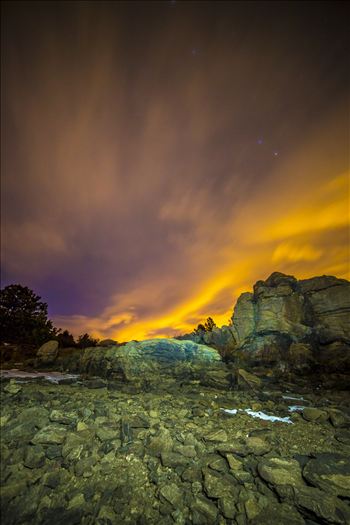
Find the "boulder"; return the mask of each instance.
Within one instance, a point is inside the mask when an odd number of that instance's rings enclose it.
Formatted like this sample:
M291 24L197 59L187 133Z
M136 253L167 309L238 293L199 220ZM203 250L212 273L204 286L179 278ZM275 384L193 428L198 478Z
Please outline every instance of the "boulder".
M328 420L328 413L325 411L317 408L311 407L305 407L303 410L302 414L304 419L308 421L315 422L324 422Z
M298 509L303 513L309 514L310 513L323 522L328 523L343 524L350 523L350 510L347 504L339 499L339 498L313 487L294 487L294 500Z
M258 465L258 473L265 481L272 485L286 485L299 486L304 484L299 463L295 459L291 459L276 457L270 457L272 458L262 460Z
M236 341L234 335L232 331L232 327L224 325L220 328L216 327L209 331L204 331L194 332L180 336L176 339L181 340L189 340L194 342L194 343L206 345L210 346L218 350L221 356L224 360L229 359L236 346Z
M219 355L218 350L186 340L181 341L174 339L151 339L139 342L132 341L123 346L87 348L82 352L79 367L79 372L100 376L105 378L122 380L141 387L165 385L176 382L197 381L204 385L214 385L215 387L227 389L231 384L231 374Z
M305 466L303 472L304 478L311 484L329 494L346 498L350 498L350 461L349 457L331 453L324 453L316 456L316 458L310 460Z
M39 348L37 352L37 356L39 363L44 365L48 364L52 364L56 359L58 354L58 341L56 341L52 340L45 343Z
M237 385L239 388L248 389L255 389L261 387L261 379L255 375L246 371L246 370L242 369L238 369L236 373L236 377Z

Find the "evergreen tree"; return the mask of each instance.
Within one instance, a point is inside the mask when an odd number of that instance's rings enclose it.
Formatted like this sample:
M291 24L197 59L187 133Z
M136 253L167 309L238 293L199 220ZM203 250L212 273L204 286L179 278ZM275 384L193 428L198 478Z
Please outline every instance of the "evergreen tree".
M205 323L205 330L208 331L212 331L215 326L216 328L216 325L214 321L211 317L208 317Z
M11 284L0 290L0 342L21 343L39 345L55 337L57 333L57 329L53 326L52 322L48 319L47 304L41 301L40 297L27 287L16 284Z
M56 338L59 343L60 346L64 348L75 347L76 343L73 336L68 330L64 330L63 332L58 334Z

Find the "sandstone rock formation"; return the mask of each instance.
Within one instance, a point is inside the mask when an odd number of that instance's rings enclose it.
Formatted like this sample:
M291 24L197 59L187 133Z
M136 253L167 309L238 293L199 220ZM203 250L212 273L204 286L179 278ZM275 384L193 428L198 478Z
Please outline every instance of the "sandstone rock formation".
M228 371L221 359L219 354L215 349L189 341L180 341L173 339L152 339L139 342L132 341L123 346L101 347L87 348L82 352L79 367L80 372L112 379L119 379L133 383L134 385L143 386L159 385L159 382L197 380L202 384L227 388L231 385Z

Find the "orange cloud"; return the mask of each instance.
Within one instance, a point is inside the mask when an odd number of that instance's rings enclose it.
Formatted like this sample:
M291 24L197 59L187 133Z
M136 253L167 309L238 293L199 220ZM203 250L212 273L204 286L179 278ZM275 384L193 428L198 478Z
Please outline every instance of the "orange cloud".
M281 39L281 48L257 29L257 37L250 33L250 24L237 22L237 31L231 31L223 18L212 26L216 38L199 31L195 3L187 8L191 16L181 19L172 15L160 22L145 23L140 14L148 15L149 7L134 9L133 4L105 3L101 6L58 3L46 12L45 2L37 6L47 23L38 28L36 11L30 7L13 8L5 38L4 160L3 211L6 221L2 242L4 266L10 281L22 282L44 295L50 292L54 323L77 334L87 331L99 337L112 337L123 340L187 332L210 315L220 324L227 323L238 295L251 288L254 282L277 270L303 277L327 273L349 278L349 197L347 101L337 91L344 77L329 75L328 61L315 64L311 54L295 53L295 38ZM52 12L65 8L67 39L62 38ZM193 58L189 45L196 34L204 48ZM130 38L129 25L142 28L143 38ZM280 23L270 29L280 39ZM30 54L25 54L26 43L34 41ZM303 49L313 45L307 34ZM303 71L304 80L291 86ZM261 133L265 134L261 145L257 143Z

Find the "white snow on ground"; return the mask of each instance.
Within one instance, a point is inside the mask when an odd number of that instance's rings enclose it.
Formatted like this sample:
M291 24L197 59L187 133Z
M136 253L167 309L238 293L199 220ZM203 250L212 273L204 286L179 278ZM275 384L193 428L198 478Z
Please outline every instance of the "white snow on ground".
M282 422L290 424L294 424L293 423L289 417L282 417L269 415L263 412L259 411L254 411L250 409L227 409L221 408L224 412L233 415L237 414L237 412L244 412L251 416L252 417L274 422Z
M304 400L303 396L292 396L282 395L282 398L288 400Z
M288 407L288 411L291 412L301 411L305 408L306 408L305 406L297 405L293 405Z
M23 371L16 369L9 370L0 370L0 377L7 377L11 379L15 379L26 380L43 378L53 383L58 384L61 380L68 379L76 379L80 376L72 374L66 374L59 372L31 372Z

